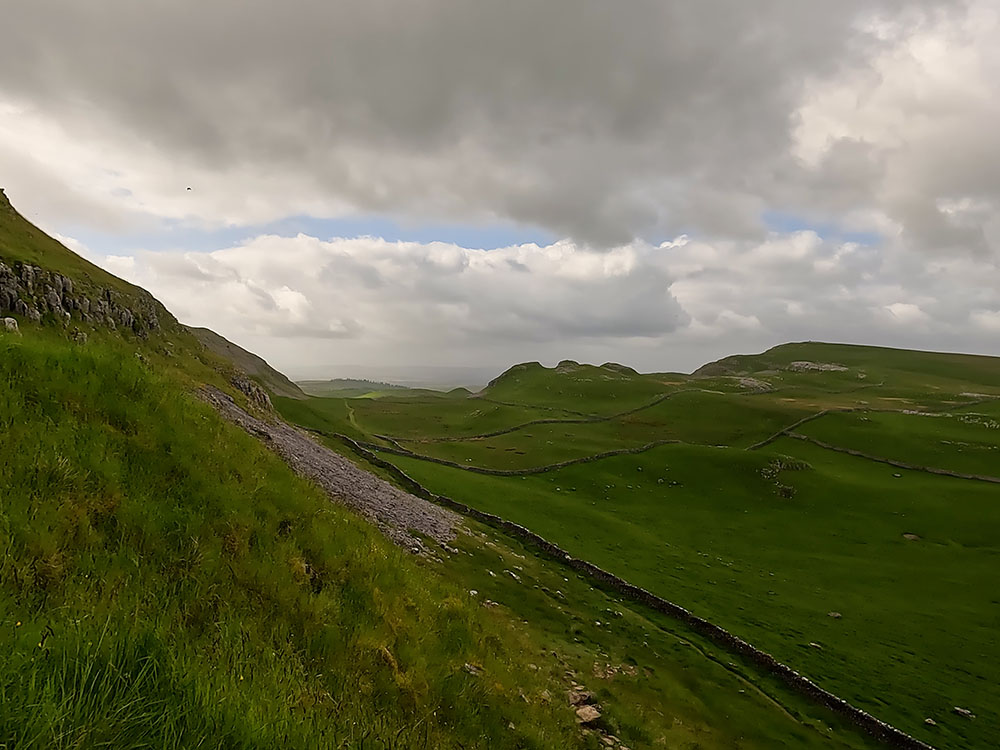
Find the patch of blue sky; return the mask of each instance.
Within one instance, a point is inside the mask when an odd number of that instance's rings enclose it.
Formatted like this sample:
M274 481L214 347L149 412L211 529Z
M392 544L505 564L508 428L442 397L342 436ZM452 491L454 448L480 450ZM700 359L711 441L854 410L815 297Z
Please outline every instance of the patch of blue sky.
M423 224L399 221L389 217L375 216L323 219L306 216L294 216L264 224L206 229L193 227L177 222L167 222L152 230L121 233L99 232L87 227L69 227L60 231L80 241L93 250L105 254L129 254L138 250L206 252L236 246L262 235L292 237L302 234L326 241L336 238L377 237L393 242L397 241L422 243L439 242L452 243L463 247L487 250L530 243L546 245L556 241L557 237L539 228L509 224L476 225L472 224Z
M788 233L802 231L813 231L822 239L835 242L852 243L863 245L877 245L883 240L882 236L876 232L850 231L844 229L833 222L816 221L794 213L778 211L767 211L762 215L762 219L769 230L779 233Z

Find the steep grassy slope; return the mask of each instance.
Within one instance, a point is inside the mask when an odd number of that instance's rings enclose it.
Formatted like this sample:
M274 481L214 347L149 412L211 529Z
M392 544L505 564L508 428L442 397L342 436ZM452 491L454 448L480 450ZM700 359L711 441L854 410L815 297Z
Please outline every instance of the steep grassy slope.
M534 649L514 620L485 611L467 591L395 547L365 522L333 504L250 437L223 421L194 394L202 382L220 386L253 408L232 384L234 364L207 351L153 297L83 261L20 217L4 199L0 204L0 304L20 322L21 334L0 333L0 745L13 748L148 747L576 747L585 744L565 703L536 699L563 689L552 664L529 670L524 654Z
M187 327L199 342L216 355L232 362L235 366L254 378L272 394L290 398L306 398L298 386L281 373L273 368L262 358L234 344L213 331L205 328Z
M12 206L4 191L0 188L0 258L9 263L27 263L57 271L77 281L115 290L130 296L152 298L147 292L118 278L80 257L24 219Z
M224 423L168 372L153 372L124 341L90 342L81 348L37 329L22 338L0 338L0 665L0 739L11 747L260 747L354 747L364 737L371 747L572 747L579 741L567 708L519 698L545 689L549 676L525 667L518 634L505 619L488 618L467 593L440 581L358 519L330 503L251 438Z

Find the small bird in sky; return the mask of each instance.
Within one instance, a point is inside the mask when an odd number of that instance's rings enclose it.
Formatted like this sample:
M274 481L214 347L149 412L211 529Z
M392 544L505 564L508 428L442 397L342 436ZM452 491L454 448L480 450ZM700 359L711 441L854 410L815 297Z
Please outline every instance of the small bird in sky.
M185 189L188 191L192 191L193 189L193 188L189 186Z

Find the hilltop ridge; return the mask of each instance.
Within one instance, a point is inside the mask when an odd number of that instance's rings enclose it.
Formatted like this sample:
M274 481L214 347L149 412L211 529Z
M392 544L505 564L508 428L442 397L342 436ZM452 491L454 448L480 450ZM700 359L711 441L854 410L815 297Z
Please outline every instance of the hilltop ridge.
M274 368L261 357L244 349L208 328L186 326L187 330L208 349L220 357L226 358L249 375L255 378L274 395L299 399L306 398L306 394L294 383L282 373Z

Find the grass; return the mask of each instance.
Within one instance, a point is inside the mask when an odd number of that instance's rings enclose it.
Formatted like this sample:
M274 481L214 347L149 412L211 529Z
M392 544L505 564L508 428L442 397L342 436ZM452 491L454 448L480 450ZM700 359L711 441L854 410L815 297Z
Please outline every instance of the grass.
M925 415L890 413L864 413L830 414L803 426L798 432L830 444L916 465L949 470L961 473L985 475L1000 474L1000 420L989 416L962 412Z
M182 377L151 371L125 342L73 346L60 337L35 331L21 338L0 338L0 546L0 736L9 747L251 747L355 747L364 739L371 747L574 747L580 739L564 706L522 702L519 696L553 686L549 672L528 670L520 660L519 636L510 621L487 617L467 594L427 571L360 520L329 502L254 440L226 424L184 388ZM463 664L479 664L487 678L469 674Z
M826 409L857 409L850 413L831 413L795 429L828 443L910 463L972 473L995 474L997 401L969 404L1000 391L1000 359L822 344L798 344L709 366L700 376L642 375L563 363L560 367L518 366L499 378L477 399L455 400L440 420L432 403L415 401L404 410L395 406L355 420L360 432L396 435L409 450L471 466L520 469L669 438L680 441L638 455L610 458L527 477L484 476L411 458L384 455L430 489L524 525L579 556L686 607L758 645L852 703L941 748L987 747L1000 730L988 707L1000 699L1000 651L994 636L1000 617L995 581L1000 542L1000 491L995 485L902 470L783 437L757 452L744 449L804 417ZM469 407L483 401L504 401L512 411L492 415L492 426L517 430L484 439ZM516 427L524 418L579 418L580 414L611 416L609 420ZM846 370L795 370L792 362L841 364ZM647 409L613 417L670 392L675 395ZM329 406L318 399L302 404L303 411L320 413ZM953 705L972 709L975 721L954 714Z
M569 551L680 604L750 640L843 697L909 731L919 733L928 715L940 722L931 740L952 734L956 747L998 731L990 719L972 723L949 714L952 705L971 705L986 713L982 692L996 685L998 656L994 634L1000 611L994 584L1000 517L996 487L908 472L898 480L893 469L788 441L777 444L773 450L807 460L813 469L768 475L776 454L668 445L637 457L621 457L526 478L483 477L411 459L391 459L426 486L531 528ZM795 487L794 498L783 497L780 487ZM935 690L927 690L926 675L934 675ZM923 541L907 541L904 533L917 533ZM829 618L829 611L841 611L844 619Z

